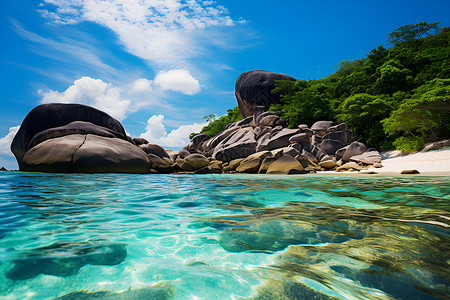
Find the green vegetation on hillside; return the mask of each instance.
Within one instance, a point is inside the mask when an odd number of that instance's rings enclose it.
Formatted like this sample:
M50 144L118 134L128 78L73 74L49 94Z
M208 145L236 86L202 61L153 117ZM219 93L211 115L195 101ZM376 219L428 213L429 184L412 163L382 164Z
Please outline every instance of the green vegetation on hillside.
M271 109L283 118L288 119L289 127L293 128L303 123L310 125L319 120L333 120L339 122L346 122L354 132L354 138L379 149L395 148L405 151L415 151L423 147L424 142L450 137L450 27L438 29L436 24L419 23L415 25L405 25L390 33L388 41L395 46L388 49L381 47L372 50L364 59L339 63L337 71L326 78L318 80L279 81L273 91L281 93L281 103L272 105Z
M202 117L208 122L208 125L204 126L200 132L201 133L191 133L190 138L198 134L206 134L211 137L213 137L224 130L228 124L238 121L242 119L241 114L240 116L238 105L232 109L227 109L227 115L222 116L218 118L214 115L210 115Z
M450 27L438 28L438 23L430 24L424 22L413 25L405 25L388 34L388 41L394 47L387 49L381 46L372 50L364 59L341 62L338 66L336 72L323 79L316 80L278 81L273 92L281 93L281 103L270 106L272 110L281 117L287 119L290 128L294 128L301 124L311 125L318 120L333 120L337 122L346 122L354 133L354 138L380 150L395 148L405 151L416 151L422 148L424 143L450 137ZM212 137L224 130L227 124L242 119L236 106L225 116L215 119L213 115L205 116L210 122L200 131Z

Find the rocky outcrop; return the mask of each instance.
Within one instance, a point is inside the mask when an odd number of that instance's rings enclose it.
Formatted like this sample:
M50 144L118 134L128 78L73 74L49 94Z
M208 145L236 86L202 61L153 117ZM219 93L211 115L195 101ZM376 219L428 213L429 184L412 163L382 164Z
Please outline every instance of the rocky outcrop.
M33 138L41 132L42 136L36 138L42 142L45 136L51 136L51 132L44 133L47 129L57 128L68 125L73 122L87 122L99 126L103 130L113 134L114 136L127 141L127 139L125 131L121 123L104 112L89 106L78 104L61 104L44 104L36 107L30 111L23 121L19 130L16 134L11 145L11 149L17 160L20 170L24 170L22 162L26 152L30 149L30 143ZM79 126L81 123L76 126L78 129L72 127L66 129L70 130L85 130L91 126Z
M250 71L242 73L238 78L235 85L235 93L239 107L240 115L245 118L253 115L255 106L263 106L267 109L274 103L278 103L280 99L278 95L271 93L275 86L275 80L288 80L295 81L296 79L290 76L266 71L257 70L255 71Z
M237 172L243 173L293 174L330 170L363 170L369 166L380 166L381 157L378 151L352 139L354 135L347 124L324 120L312 124L311 128L306 124L302 124L295 128L286 128L287 121L282 119L267 108L278 101L278 96L271 93L275 80L296 80L290 76L263 71L252 71L241 74L236 83L236 95L241 113L245 119L227 125L225 130L211 138L204 134L195 135L188 144L178 151L167 150L142 138L132 138L127 136L120 122L103 112L88 106L76 104L47 104L36 107L25 118L11 145L12 150L22 171L99 173L104 172L143 173L192 173L196 174Z
M150 148L148 142L144 139L132 139L126 136L125 131L120 122L103 112L88 106L77 104L45 104L34 108L25 118L11 145L11 149L16 157L21 171L48 172L114 173L149 173L149 163L146 153L140 147Z
M231 124L221 133L211 139L207 139L203 136L195 138L180 151L180 157L199 152L216 162L214 172L219 172L218 167L221 161L222 172L285 174L298 174L328 170L342 171L347 170L359 171L375 164L379 164L381 157L378 151L359 142L352 142L353 133L346 123L337 124L332 121L318 121L309 128L305 123L294 129L285 128L281 125L277 125L280 120L273 112L265 110L264 106L257 106L254 110L254 115L247 117L245 122L240 121Z

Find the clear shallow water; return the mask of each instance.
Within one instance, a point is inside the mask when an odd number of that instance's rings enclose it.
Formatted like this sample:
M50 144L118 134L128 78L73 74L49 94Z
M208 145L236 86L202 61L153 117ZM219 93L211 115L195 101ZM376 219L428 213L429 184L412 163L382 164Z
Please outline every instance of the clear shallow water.
M316 176L198 175L40 174L1 172L0 177L0 299L198 299L449 299L450 291L450 177L372 177Z

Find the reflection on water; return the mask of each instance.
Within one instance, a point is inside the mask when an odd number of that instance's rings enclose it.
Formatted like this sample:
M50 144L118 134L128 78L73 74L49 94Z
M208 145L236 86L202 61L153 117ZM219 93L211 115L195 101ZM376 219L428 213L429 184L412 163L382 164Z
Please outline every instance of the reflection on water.
M361 177L329 176L189 175L67 174L38 174L6 172L0 175L0 298L13 299L191 299L447 299L450 294L449 274L450 250L449 177Z

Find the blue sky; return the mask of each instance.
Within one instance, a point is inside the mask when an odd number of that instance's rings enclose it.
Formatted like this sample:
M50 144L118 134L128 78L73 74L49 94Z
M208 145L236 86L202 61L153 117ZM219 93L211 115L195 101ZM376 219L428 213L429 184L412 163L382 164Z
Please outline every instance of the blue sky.
M18 167L8 148L13 136L27 113L38 104L53 102L67 102L82 103L98 107L119 119L132 137L142 136L167 148L178 149L186 144L188 134L201 128L204 121L202 117L213 113L219 116L237 104L234 95L234 83L240 73L250 70L261 69L287 74L299 79L317 79L327 77L342 60L361 59L372 49L382 45L386 47L387 34L402 25L423 22L441 22L440 26L450 26L450 0L411 1L383 1L223 0L224 1L187 0L4 0L0 2L0 66L1 104L0 138L0 165L9 168Z

